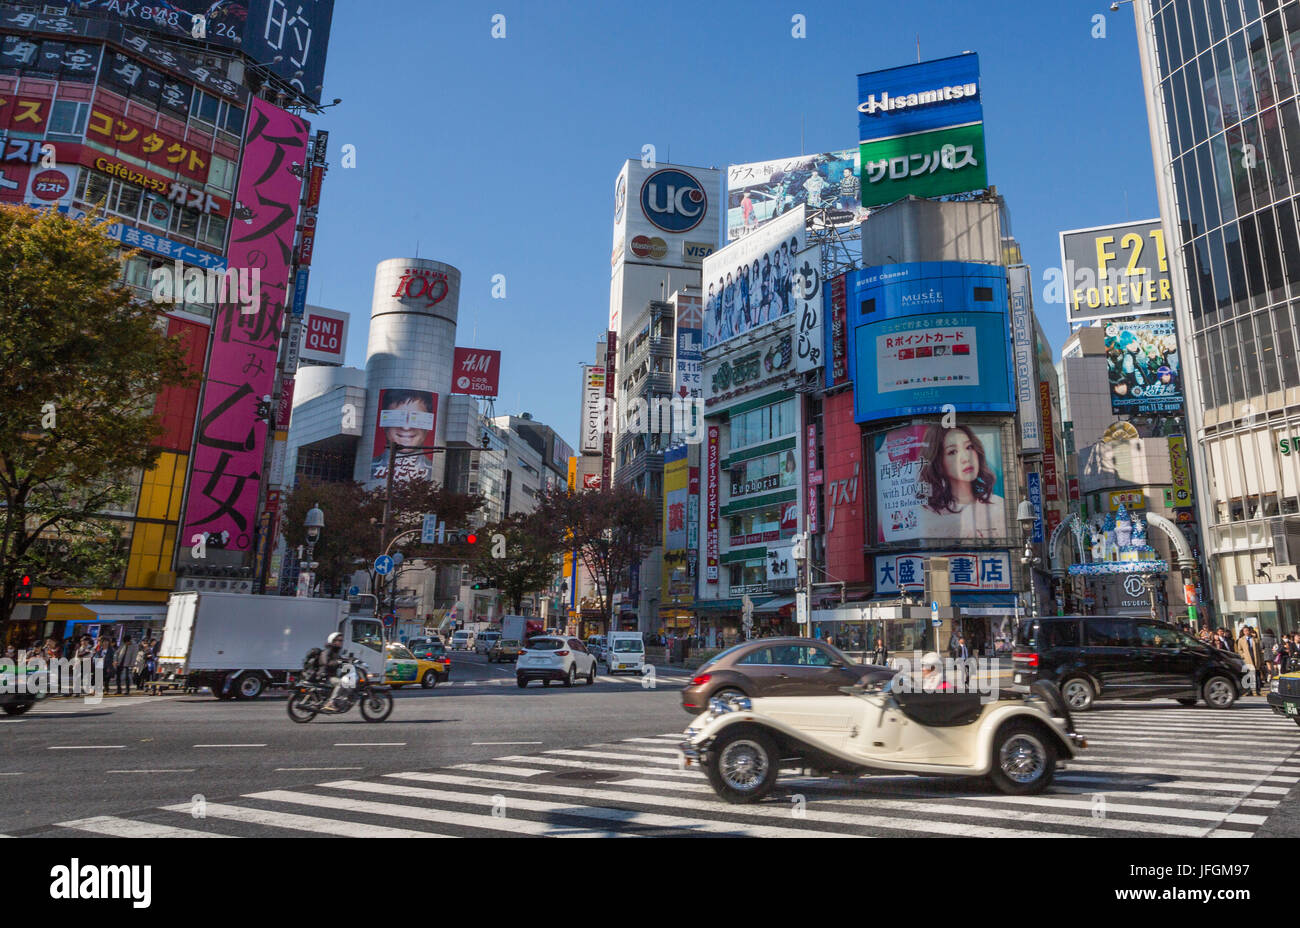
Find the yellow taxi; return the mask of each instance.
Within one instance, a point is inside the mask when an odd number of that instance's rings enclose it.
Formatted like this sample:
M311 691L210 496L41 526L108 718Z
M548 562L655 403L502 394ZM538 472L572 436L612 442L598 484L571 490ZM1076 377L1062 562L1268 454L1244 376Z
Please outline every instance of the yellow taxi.
M430 653L428 657L414 655L410 649L400 643L390 642L386 648L385 682L396 688L410 684L418 684L425 688L431 688L448 679L450 660L444 656L440 659Z

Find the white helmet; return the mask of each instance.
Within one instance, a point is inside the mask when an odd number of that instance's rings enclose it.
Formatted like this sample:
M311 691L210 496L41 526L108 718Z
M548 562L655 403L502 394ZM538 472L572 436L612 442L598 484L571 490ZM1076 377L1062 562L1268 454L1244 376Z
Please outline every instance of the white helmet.
M327 639L327 646L342 646L343 642L343 637L341 633L337 632L330 635Z

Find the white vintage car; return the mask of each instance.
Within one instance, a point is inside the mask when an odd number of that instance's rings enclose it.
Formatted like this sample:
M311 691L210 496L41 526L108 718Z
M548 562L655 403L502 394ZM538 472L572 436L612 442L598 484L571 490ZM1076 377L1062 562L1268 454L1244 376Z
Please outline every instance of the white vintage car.
M709 710L695 719L680 746L686 765L699 763L719 797L731 803L757 802L771 791L782 767L810 770L814 775L892 773L929 775L988 776L1001 792L1018 795L1038 793L1052 783L1058 759L1071 759L1087 742L1075 732L1067 706L1051 683L1036 684L1029 694L1005 694L993 701L977 694L897 691L895 679L840 689L843 695L751 699L743 696L710 700Z

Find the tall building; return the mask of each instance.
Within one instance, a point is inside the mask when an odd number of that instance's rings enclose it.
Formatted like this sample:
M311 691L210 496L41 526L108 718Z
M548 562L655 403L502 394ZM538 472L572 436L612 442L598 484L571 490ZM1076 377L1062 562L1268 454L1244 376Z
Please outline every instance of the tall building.
M196 0L173 2L167 17L148 4L65 2L0 3L0 128L9 157L0 169L0 201L82 217L98 205L112 223L106 231L138 254L123 263L123 280L141 300L154 299L151 285L157 270L260 272L261 312L243 313L239 305L177 293L167 311L167 332L183 339L195 383L163 391L155 400L162 454L153 469L132 476L132 499L116 517L129 547L128 565L117 582L89 597L41 589L14 614L13 635L62 636L92 626L135 635L161 629L169 593L203 573L203 588L250 592L268 532L264 494L280 411L268 408L279 394L278 359L294 294L290 282L310 265L311 236L299 222L318 201L326 153L324 133L314 138L304 114L318 112L333 6L332 0L302 6L290 25L275 15L285 7L261 0L220 9ZM15 153L54 150L53 166ZM190 546L202 539L207 556L196 562Z
M603 476L630 487L653 501L659 511L663 497L663 455L671 437L649 415L633 416L638 404L670 399L676 386L674 343L676 316L674 293L691 288L698 301L702 260L717 247L724 207L720 190L720 172L715 169L626 161L616 179L609 322L608 330L614 340L604 365L608 397L614 399L613 434L606 434ZM628 588L617 595L619 622L647 632L658 622L663 547L656 546L634 571Z
M1218 623L1294 629L1300 616L1300 460L1291 437L1300 431L1300 376L1295 341L1300 285L1300 115L1296 71L1300 61L1300 4L1253 0L1138 0L1134 3L1158 194L1175 290L1176 317L1186 376L1189 443L1194 449L1195 491Z

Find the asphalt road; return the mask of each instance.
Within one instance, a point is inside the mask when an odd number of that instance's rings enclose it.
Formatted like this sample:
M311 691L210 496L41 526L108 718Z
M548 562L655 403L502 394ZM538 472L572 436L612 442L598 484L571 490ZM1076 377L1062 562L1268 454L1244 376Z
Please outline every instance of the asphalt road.
M425 770L530 751L579 747L601 739L620 739L683 729L689 720L679 705L680 680L662 675L655 689L646 689L634 678L599 679L593 687L531 684L526 690L517 689L511 665L490 665L479 655L453 652L451 682L429 690L411 686L396 692L394 713L384 723L367 723L355 708L344 716L320 717L304 725L288 719L283 696L271 694L252 702L219 701L207 695L108 698L93 706L76 699L48 700L18 718L0 717L0 834L19 835L43 832L54 822L103 815L122 815L203 797L209 803L233 799L251 790L290 789L318 782L324 777L368 777L401 770Z

